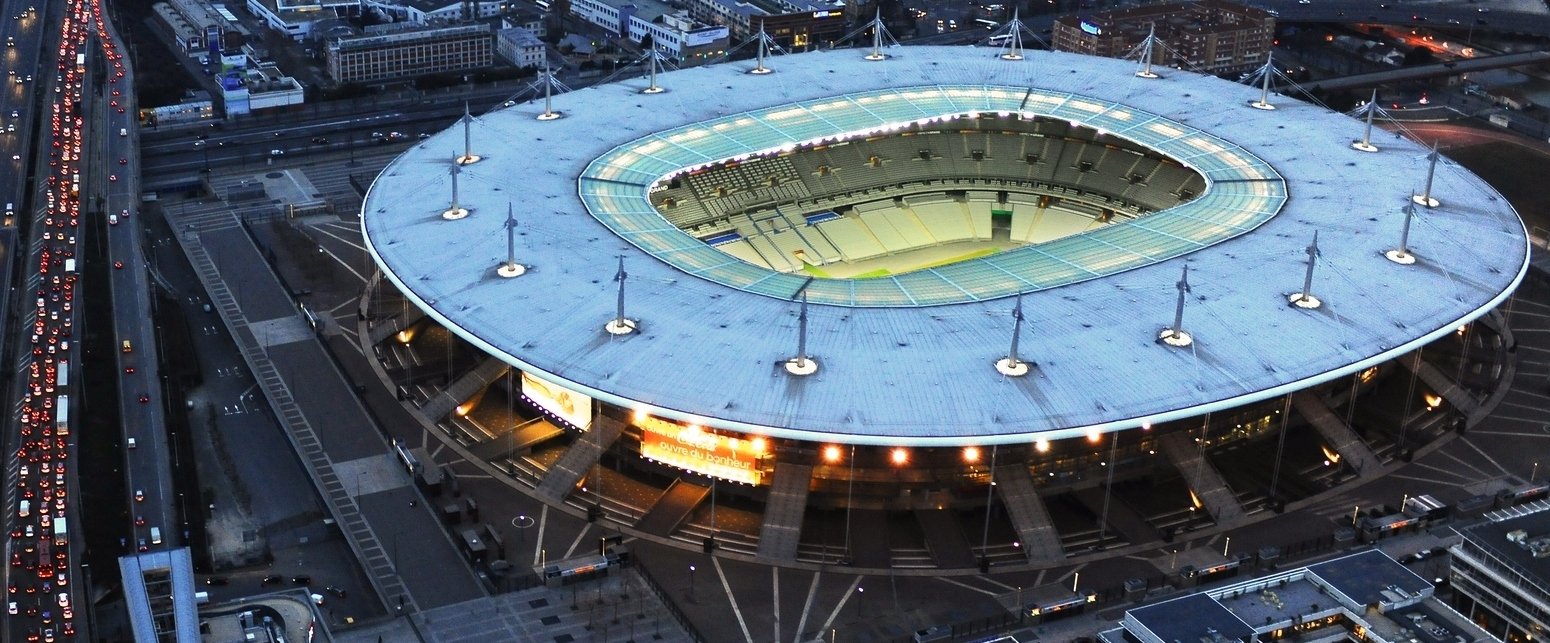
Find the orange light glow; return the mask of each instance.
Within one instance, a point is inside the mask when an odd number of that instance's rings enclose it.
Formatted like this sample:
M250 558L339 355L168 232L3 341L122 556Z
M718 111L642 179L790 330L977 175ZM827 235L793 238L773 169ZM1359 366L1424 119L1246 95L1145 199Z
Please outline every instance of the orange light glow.
M894 448L891 453L891 459L894 465L902 465L907 463L909 458L907 450L903 448Z
M840 447L836 445L827 445L823 451L823 457L826 462L832 464L838 463L842 457L842 451Z
M970 446L963 449L963 458L966 463L977 463L980 459L981 453L979 448L974 446Z

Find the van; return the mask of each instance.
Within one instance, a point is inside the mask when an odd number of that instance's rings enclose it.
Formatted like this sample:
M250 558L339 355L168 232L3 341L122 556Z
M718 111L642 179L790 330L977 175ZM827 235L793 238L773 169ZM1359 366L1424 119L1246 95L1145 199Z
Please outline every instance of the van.
M162 540L160 528L156 526L150 527L151 543L157 545L162 544Z
M30 514L30 500L20 500L18 511L18 516L22 518L28 517Z
M133 437L129 437L126 444L128 449L135 449L137 446L137 440Z
M127 128L121 128L120 131L119 135L122 137L127 137Z
M9 217L14 215L14 203L8 201L5 206L5 216Z
M131 341L126 339L122 341L122 353L132 353L133 349Z

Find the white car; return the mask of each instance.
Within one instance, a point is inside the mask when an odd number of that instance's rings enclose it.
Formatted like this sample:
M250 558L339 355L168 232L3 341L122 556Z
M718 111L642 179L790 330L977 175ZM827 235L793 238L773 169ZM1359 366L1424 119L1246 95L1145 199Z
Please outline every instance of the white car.
M18 604L14 601L10 601L8 605L7 613L14 616L18 614Z

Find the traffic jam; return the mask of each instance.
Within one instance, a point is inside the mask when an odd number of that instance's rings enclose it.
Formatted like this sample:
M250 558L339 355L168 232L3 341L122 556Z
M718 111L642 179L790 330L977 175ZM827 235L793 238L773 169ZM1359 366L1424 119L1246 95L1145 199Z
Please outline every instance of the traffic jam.
M18 474L14 526L10 534L6 619L25 633L25 640L49 642L76 635L76 615L69 586L71 581L70 536L66 515L71 500L68 485L70 419L67 389L76 307L77 264L84 123L80 104L85 74L85 49L92 27L114 69L108 75L116 96L125 73L120 52L106 30L100 1L74 0L62 25L55 87L46 97L52 126L46 188L47 207L41 221L41 246L38 251L35 310L30 317L31 362L27 370L28 382L19 410L20 447L15 453Z

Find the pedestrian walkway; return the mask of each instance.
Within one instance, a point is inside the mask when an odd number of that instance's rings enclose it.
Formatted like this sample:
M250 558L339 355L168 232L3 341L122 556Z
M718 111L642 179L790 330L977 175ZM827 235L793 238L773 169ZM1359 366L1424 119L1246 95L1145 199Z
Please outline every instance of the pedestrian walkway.
M329 417L333 430L368 431L373 422L353 400L334 400L328 409L302 407L296 392L318 393L318 377L338 377L337 373L308 369L280 368L280 363L297 363L289 357L296 351L308 353L303 362L317 366L331 363L316 341L298 341L281 321L279 334L287 340L277 344L272 321L301 319L286 293L247 234L232 231L211 211L198 212L186 220L178 207L165 210L172 229L180 231L180 245L306 468L315 486L384 605L410 611L476 597L483 593L449 542L429 513L386 509L388 492L374 494L370 512L361 504L360 485L347 487L310 416ZM409 534L415 555L402 560L397 556L399 533ZM415 570L413 588L407 576L399 573L403 565ZM237 274L246 289L240 293L231 286ZM397 489L409 485L405 480L379 487ZM392 534L391 550L379 534ZM385 444L380 446L383 459L388 462ZM407 480L407 474L400 470L392 474ZM286 357L271 357L277 351L286 353ZM356 476L359 467L347 471ZM333 384L348 391L340 381ZM415 521L429 522L428 528Z
M1184 477L1189 487L1218 524L1231 524L1245 515L1243 508L1220 474L1204 457L1202 452L1189 442L1189 434L1176 432L1162 437L1160 446L1166 457Z

